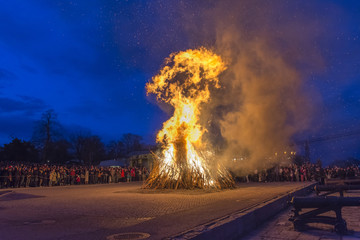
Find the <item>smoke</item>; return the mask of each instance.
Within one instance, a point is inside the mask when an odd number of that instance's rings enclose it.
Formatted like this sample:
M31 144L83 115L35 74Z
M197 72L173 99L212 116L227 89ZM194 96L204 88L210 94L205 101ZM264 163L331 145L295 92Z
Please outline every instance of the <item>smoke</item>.
M290 152L297 150L291 146L292 137L296 134L305 130L311 125L311 116L315 108L311 103L311 96L317 95L307 85L305 79L311 72L320 70L324 65L315 43L317 37L321 35L320 23L308 18L306 10L311 11L311 6L304 7L300 13L295 11L299 7L295 4L291 6L268 3L264 1L223 1L211 7L201 18L190 16L191 22L198 22L188 26L188 30L192 35L194 43L214 41L214 49L228 64L228 69L220 78L221 89L212 91L212 99L208 106L204 106L202 116L203 124L207 124L209 130L207 137L214 147L219 150L219 159L234 171L238 169L249 171L268 167L275 162L287 162Z
M270 157L275 158L275 153L279 153L276 160L283 161L287 158L281 155L285 152L289 153L293 151L289 146L291 142L291 138L294 134L307 128L309 121L310 104L307 99L307 95L303 92L300 74L277 53L268 48L263 41L242 42L239 47L239 41L234 40L234 34L228 35L224 34L219 44L219 48L226 58L231 59L229 70L222 78L222 89L213 100L213 107L227 109L214 117L218 124L222 138L226 143L226 149L222 153L224 159L230 160L234 158L243 159L242 168L264 168L268 162ZM235 54L226 48L239 49ZM240 166L237 161L234 166ZM225 49L221 49L225 42Z

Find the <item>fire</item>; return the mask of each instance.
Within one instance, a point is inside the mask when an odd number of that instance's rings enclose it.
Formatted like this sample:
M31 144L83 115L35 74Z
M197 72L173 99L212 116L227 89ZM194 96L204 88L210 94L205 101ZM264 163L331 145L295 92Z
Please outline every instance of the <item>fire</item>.
M220 171L213 171L209 169L208 162L214 155L208 149L203 140L203 134L207 131L205 127L200 124L201 110L201 106L209 101L210 97L210 88L220 88L218 75L226 69L226 64L221 58L213 52L202 47L198 49L191 49L172 54L165 60L165 66L161 69L159 74L153 77L151 82L146 85L147 94L155 94L158 101L164 102L171 105L174 110L173 116L169 120L164 123L162 128L157 135L157 142L163 144L163 150L160 156L158 156L158 164L151 173L147 182L149 187L186 188L192 188L197 187L201 188L213 186L220 188L222 184L218 180Z

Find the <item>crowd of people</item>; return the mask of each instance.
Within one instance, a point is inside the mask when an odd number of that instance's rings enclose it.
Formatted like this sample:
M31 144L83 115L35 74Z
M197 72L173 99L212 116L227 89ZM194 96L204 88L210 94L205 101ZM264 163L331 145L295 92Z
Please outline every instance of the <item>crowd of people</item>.
M149 173L145 167L98 167L90 166L92 167L80 166L62 166L42 164L20 164L0 163L0 188L38 187L53 186L78 185L83 184L100 184L124 182L137 181L142 181L146 179Z
M38 187L53 186L78 185L83 184L101 184L136 181L143 181L149 176L149 171L144 167L99 167L93 166L89 167L83 166L64 166L41 164L20 164L0 163L0 188ZM277 166L259 171L255 169L251 174L238 176L234 173L235 179L240 182L281 182L286 181L293 182L316 181L323 182L327 179L334 178L340 178L342 179L360 176L360 171L359 166L341 167L329 167L323 168L318 165L310 163L306 163L302 165L291 164L287 166Z
M244 176L238 177L238 180L242 182L262 182L285 181L301 182L308 181L316 181L323 182L327 179L334 178L340 178L342 179L355 177L360 176L360 170L359 166L339 167L336 166L323 168L316 164L310 163L306 163L301 165L291 164L287 166L278 166L260 171L256 169L250 174Z

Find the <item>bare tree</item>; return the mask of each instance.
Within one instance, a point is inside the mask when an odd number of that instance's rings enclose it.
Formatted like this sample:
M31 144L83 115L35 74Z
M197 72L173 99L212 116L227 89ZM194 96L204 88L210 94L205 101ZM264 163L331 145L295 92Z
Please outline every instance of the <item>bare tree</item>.
M139 151L143 149L142 145L141 140L142 142L142 138L141 136L129 133L123 135L121 141L124 145L125 153L128 154L131 152L135 151Z
M124 143L122 141L118 140L119 141L111 141L109 145L108 146L108 156L113 159L118 159L125 156L126 155Z
M74 149L76 157L78 158L78 160L84 164L89 165L96 165L100 163L100 161L105 159L105 149L104 145L99 137L94 135L90 135L90 133L79 133L77 134L72 136L71 139L72 145Z
M70 140L72 145L73 151L74 149L74 154L79 161L83 163L84 163L83 154L85 147L86 139L90 137L91 135L90 131L80 131L76 133L71 135Z
M51 150L54 142L60 139L62 127L57 119L57 115L52 108L43 113L40 120L35 123L34 132L33 131L32 141L37 148L38 148L41 153L41 160L44 162L48 161L51 154Z

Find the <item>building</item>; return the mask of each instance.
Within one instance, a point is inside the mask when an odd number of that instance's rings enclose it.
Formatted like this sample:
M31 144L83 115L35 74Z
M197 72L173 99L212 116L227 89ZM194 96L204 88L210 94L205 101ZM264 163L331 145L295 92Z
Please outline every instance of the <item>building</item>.
M129 165L131 166L142 167L146 167L147 169L151 169L153 164L154 159L154 155L151 151L147 150L143 151L135 151L130 153L128 159Z

